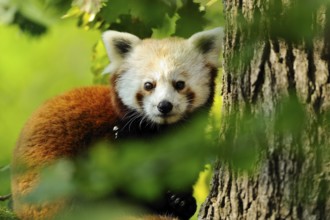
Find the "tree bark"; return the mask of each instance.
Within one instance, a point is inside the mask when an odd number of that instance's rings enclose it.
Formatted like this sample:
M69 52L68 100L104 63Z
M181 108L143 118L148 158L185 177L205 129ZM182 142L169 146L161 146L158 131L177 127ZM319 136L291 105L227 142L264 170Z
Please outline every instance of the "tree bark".
M224 5L226 24L226 32L224 49L223 98L222 121L219 144L223 155L219 155L219 160L215 167L210 192L199 213L199 219L330 219L330 94L330 5L322 1L313 1L309 11L307 1L303 9L299 8L298 0L224 0ZM253 171L237 168L232 158L226 159L224 157L238 154L238 158L244 159L244 152L256 152ZM300 18L308 28L306 32L294 26ZM308 11L305 15L299 16L299 9ZM251 126L251 130L242 128ZM254 129L256 123L259 127Z

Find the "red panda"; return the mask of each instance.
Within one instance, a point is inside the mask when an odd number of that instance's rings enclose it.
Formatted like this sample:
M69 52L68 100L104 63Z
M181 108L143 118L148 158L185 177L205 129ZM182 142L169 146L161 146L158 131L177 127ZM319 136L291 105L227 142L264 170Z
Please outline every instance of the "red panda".
M40 169L62 158L74 158L90 147L96 140L105 139L115 142L119 135L122 139L133 137L140 138L141 135L157 133L152 125L165 125L170 126L181 121L202 107L210 105L213 100L215 79L217 70L223 32L222 27L197 33L187 39L183 39L174 37L160 40L150 39L142 40L132 34L113 31L106 31L102 36L111 63L104 71L112 73L110 82L110 86L94 86L75 89L49 100L36 111L27 122L21 132L13 155L12 170L12 194L14 211L20 219L49 219L61 210L66 203L65 199L39 205L27 204L22 198L32 191L39 181ZM188 219L196 211L196 205L192 204L192 209L185 214L166 212L173 217L157 216L149 216L144 219ZM131 129L125 129L128 125Z

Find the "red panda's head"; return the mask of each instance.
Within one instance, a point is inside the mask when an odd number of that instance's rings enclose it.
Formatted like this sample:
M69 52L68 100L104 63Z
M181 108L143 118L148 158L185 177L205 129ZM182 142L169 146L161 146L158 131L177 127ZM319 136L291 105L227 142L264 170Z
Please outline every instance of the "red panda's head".
M114 87L120 99L127 107L140 113L145 119L154 123L163 124L175 123L196 109L206 104L213 92L214 71L218 66L220 51L222 44L223 32L223 28L217 28L212 30L200 32L193 35L189 39L173 38L168 38L160 40L152 39L148 39L142 40L132 34L113 31L106 31L103 35L103 39L111 64L107 67L106 71L116 75L116 79Z

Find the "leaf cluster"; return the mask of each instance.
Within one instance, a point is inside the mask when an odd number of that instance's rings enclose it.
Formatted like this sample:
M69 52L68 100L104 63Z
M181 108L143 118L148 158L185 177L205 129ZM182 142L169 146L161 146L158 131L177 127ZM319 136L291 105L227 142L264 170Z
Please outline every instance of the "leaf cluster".
M153 36L156 37L164 37L172 35L187 37L194 33L203 29L207 26L216 26L220 25L221 6L220 1L216 0L205 1L181 0L139 0L141 1L129 0L124 1L116 0L71 0L73 1L57 0L53 1L47 0L29 0L23 1L15 0L11 1L7 0L0 1L0 23L18 25L22 31L37 36L46 32L49 27L61 18L68 18L72 17L77 20L77 25L87 29L91 28L95 28L103 31L110 28L116 30L132 33L142 38Z

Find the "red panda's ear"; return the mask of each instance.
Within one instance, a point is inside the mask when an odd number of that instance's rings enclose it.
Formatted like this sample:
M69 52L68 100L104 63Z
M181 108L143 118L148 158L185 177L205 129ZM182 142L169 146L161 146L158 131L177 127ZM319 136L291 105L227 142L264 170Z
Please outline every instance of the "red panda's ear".
M208 62L216 66L218 66L218 62L223 42L224 32L222 27L219 27L214 29L205 31L199 32L191 36L188 40L190 44L202 54L205 56L207 62Z
M110 65L106 67L103 73L111 73L116 71L120 66L125 58L132 50L141 40L136 36L128 33L109 30L109 31L104 32L102 35L103 42L105 46L108 56L110 60Z

